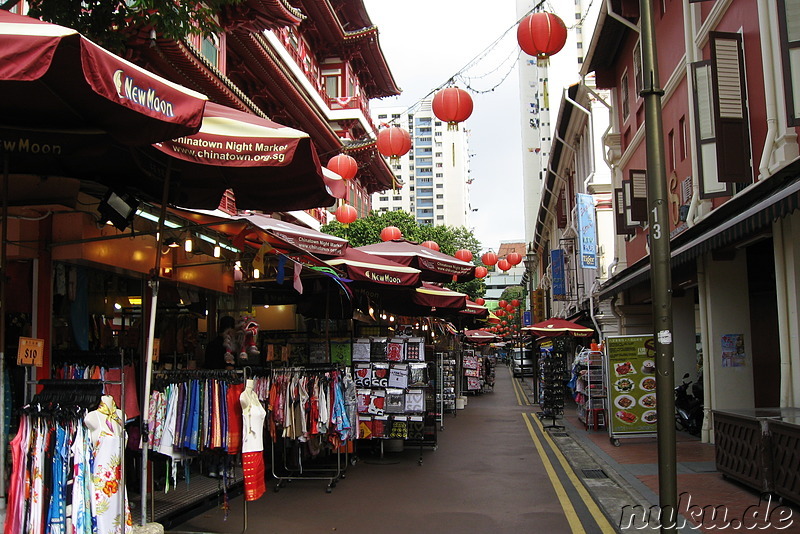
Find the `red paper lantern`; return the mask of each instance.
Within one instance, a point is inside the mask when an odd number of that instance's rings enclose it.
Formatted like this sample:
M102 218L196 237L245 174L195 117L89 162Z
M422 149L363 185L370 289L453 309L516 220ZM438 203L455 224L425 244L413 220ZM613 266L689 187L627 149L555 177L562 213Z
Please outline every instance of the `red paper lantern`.
M335 215L337 221L345 225L348 225L353 222L357 219L357 213L356 209L352 206L348 204L343 204L336 210Z
M517 38L519 46L525 53L543 60L560 51L566 42L567 30L563 21L556 15L552 13L539 12L528 15L519 23L517 31Z
M520 305L520 301L517 299L512 299L511 304L512 306L517 307Z
M522 261L522 257L519 253L513 252L509 253L506 257L506 259L512 266L516 266Z
M505 308L510 313L508 314L513 314L514 312L514 306L511 304L507 304Z
M467 249L460 249L455 252L454 256L458 259L465 262L471 262L473 258L473 255L471 251Z
M485 267L481 266L477 266L475 269L475 277L481 279L487 276L488 272L488 271Z
M421 243L420 245L435 251L439 251L440 249L439 245L434 241L429 240Z
M505 272L509 270L512 266L506 259L502 259L497 262L497 267L501 270Z
M487 266L493 266L497 263L498 259L497 255L493 252L490 251L483 254L481 258L482 262Z
M505 316L506 315L506 311L503 309L498 309L495 313L496 316L501 317Z
M381 230L380 236L383 242L387 241L400 239L403 237L402 233L400 229L394 226L389 226Z
M348 181L354 178L358 170L358 166L356 160L352 157L345 154L339 154L339 155L332 157L327 164L328 169L340 175L343 179Z
M463 122L472 114L473 108L473 102L469 94L465 91L456 87L448 87L437 92L432 101L432 108L435 115L439 119L448 123L448 130L458 130L458 122Z
M507 304L507 301L505 300L501 300L498 302L498 306L501 308L505 308Z
M500 323L504 326L507 325L507 321L504 320Z
M479 298L476 299L475 302L477 305L482 306L485 304L485 299L479 297Z
M379 152L385 157L389 157L392 164L397 164L400 157L408 153L412 145L410 135L408 131L402 128L395 126L390 126L379 131L377 138L377 147Z

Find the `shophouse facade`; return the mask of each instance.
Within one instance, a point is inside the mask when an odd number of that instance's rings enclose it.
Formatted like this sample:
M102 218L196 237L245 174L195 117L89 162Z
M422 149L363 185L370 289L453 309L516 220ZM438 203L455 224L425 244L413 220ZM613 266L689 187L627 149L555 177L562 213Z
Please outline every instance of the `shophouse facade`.
M794 53L795 30L786 22L800 5L792 0L747 2L735 0L695 1L661 1L653 4L659 75L662 90L663 132L670 220L675 369L676 382L686 373L704 383L706 420L702 439L714 442L712 411L797 406L800 399L800 365L798 281L798 165L796 72L800 65ZM601 325L605 334L639 334L652 332L646 185L647 172L644 128L643 81L638 2L621 1L603 3L581 75L594 75L597 88L610 91L611 123L602 143L611 172L614 238L604 253L614 260L590 295L594 313L605 318ZM554 150L550 169L559 169Z

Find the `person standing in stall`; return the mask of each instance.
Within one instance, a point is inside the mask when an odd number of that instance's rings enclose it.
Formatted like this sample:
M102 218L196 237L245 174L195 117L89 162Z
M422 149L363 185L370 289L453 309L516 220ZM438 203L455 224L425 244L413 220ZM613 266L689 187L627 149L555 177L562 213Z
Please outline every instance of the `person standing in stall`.
M230 346L231 342L235 337L235 319L231 316L226 315L220 318L216 337L209 342L205 351L205 367L209 369L226 369L231 370L235 368L235 355Z

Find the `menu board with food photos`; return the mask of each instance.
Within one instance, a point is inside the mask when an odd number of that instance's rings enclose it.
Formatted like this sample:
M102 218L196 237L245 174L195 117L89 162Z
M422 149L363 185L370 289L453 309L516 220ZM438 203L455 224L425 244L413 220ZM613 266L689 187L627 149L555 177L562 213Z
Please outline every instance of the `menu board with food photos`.
M634 335L632 336L611 336L606 338L605 344L609 396L608 403L608 427L611 438L656 433L656 402L655 344L652 335Z

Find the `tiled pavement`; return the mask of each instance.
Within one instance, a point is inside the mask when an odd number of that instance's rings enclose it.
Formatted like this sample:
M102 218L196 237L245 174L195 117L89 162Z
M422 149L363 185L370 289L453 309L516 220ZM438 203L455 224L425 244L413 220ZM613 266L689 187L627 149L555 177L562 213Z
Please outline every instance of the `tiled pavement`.
M684 525L680 532L737 532L777 532L800 534L800 507L789 503L781 503L734 481L726 478L715 469L715 447L679 431L676 446L679 505L684 521L679 520L679 526ZM658 483L657 440L653 438L620 439L620 446L614 446L605 430L586 430L576 414L575 406L567 405L564 423L568 434L605 467L629 483L630 487L653 505L658 505ZM623 511L605 509L606 514L611 518L624 518ZM640 526L628 530L647 531ZM530 392L529 383L525 388Z

